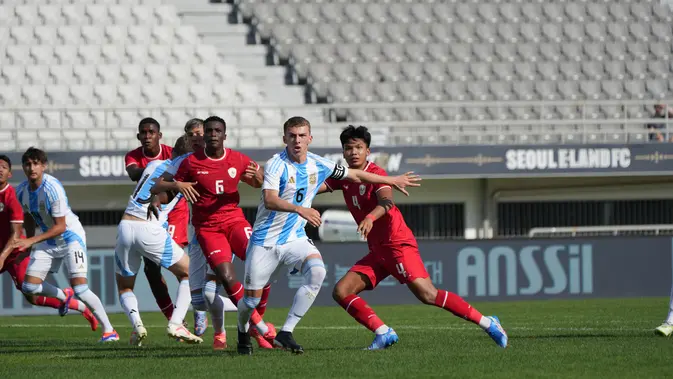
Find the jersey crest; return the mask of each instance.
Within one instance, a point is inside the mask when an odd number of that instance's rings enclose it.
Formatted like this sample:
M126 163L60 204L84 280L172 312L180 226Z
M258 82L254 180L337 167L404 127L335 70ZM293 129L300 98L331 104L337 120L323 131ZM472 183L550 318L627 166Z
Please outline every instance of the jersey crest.
M309 175L309 182L311 185L315 185L317 181L317 174L315 173L313 173Z
M5 207L4 203L0 202L0 212L3 212L4 211Z
M228 173L231 178L235 178L237 171L235 167L231 167L228 169Z
M366 190L366 185L362 184L359 187L359 192L361 196L365 194Z

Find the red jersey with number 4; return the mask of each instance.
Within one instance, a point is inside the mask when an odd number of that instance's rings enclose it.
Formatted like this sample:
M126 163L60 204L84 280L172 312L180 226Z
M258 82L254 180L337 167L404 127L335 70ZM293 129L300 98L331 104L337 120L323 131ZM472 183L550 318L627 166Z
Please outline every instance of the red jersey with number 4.
M149 162L156 160L166 160L171 159L172 153L172 147L160 143L160 153L153 157L149 157L145 155L144 151L142 146L138 148L128 152L125 157L125 167L128 167L132 165L136 165L140 168L144 169Z
M216 159L207 157L204 150L193 153L182 162L174 178L177 181L197 183L194 187L201 197L192 206L192 223L195 228L213 226L225 222L234 217L245 218L243 212L239 206L240 196L238 190L238 186L242 176L252 161L259 170L259 165L243 153L225 148L225 152L223 157Z
M327 179L326 184L330 191L338 190L342 190L344 198L348 208L358 225L365 219L367 215L375 209L378 204L377 192L384 188L392 188L387 185L377 184L355 183L345 180L341 180ZM395 244L411 244L416 245L415 238L406 224L402 215L397 207L393 206L385 215L375 221L367 239L370 246L377 246ZM364 171L376 174L383 176L387 176L386 171L370 161L365 168Z
M13 222L22 224L24 220L24 215L23 210L16 196L15 190L11 185L7 185L4 189L0 190L0 251L4 248L8 241L10 236ZM14 251L10 256L15 255L19 251Z

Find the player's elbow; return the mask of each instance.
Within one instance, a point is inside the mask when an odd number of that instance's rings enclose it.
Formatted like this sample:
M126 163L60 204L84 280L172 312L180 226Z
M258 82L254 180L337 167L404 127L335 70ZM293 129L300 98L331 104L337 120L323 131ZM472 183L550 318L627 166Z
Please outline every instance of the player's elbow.
M59 234L65 233L66 229L66 225L64 221L63 223L58 223L53 226L54 233Z

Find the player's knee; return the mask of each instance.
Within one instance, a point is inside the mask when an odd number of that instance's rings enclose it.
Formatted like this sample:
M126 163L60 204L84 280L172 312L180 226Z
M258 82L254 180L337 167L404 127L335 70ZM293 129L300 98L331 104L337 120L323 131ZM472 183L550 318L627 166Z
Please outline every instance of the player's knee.
M89 288L87 284L80 284L73 287L75 294L78 297L83 294L89 290Z
M242 300L245 305L250 309L255 309L259 304L261 300L261 298L256 297L252 297L244 296Z
M332 295L333 299L337 302L339 302L344 299L348 295L346 290L344 286L338 285L333 288Z
M315 292L319 291L326 276L326 270L323 261L320 259L314 258L306 261L302 270L302 274L306 279L309 287Z
M212 281L208 281L202 290L202 294L205 301L209 304L210 304L214 303L215 299L218 294L218 290L216 282Z
M41 289L42 286L40 284L30 283L24 281L22 285L22 291L24 294L31 295L35 295L40 293Z
M144 266L144 272L148 278L149 279L156 279L161 277L161 271L160 267L153 263L149 264L146 262Z
M437 290L433 287L431 288L423 288L419 289L416 293L417 298L422 302L429 305L434 305L437 294Z

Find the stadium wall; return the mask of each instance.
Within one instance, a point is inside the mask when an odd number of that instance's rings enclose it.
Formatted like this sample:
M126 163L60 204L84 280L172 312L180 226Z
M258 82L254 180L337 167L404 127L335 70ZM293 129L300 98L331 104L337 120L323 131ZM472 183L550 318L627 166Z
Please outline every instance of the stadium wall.
M471 301L548 299L567 298L595 298L667 296L673 276L673 239L669 237L620 237L616 238L594 238L523 240L425 241L418 243L429 275L437 287L455 292ZM316 305L335 305L331 297L331 290L338 279L346 273L350 266L367 252L365 243L317 244L326 262L327 276L322 290L316 300ZM98 294L109 312L121 312L114 280L114 258L112 249L90 250L89 280L91 289ZM54 309L32 306L26 303L19 291L15 290L8 275L2 275L1 279L0 304L0 315L55 314ZM377 290L363 295L371 304L417 304L412 294L391 277L380 283ZM281 271L273 282L269 305L288 307L303 278ZM158 311L145 280L139 280L136 290L143 311ZM62 272L49 278L61 287L68 285ZM177 282L166 272L167 281L173 294L176 290ZM238 273L243 273L243 263L236 260Z

